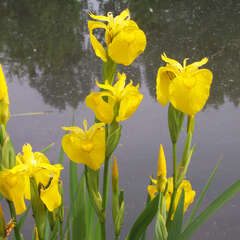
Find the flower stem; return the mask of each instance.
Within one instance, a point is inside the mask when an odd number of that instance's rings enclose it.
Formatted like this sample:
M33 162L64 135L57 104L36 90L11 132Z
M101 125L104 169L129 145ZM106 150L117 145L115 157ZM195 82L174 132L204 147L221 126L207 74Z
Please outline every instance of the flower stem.
M177 178L177 156L176 143L173 143L173 179L174 187L175 189Z
M15 228L14 226L14 231L16 240L21 240L19 229L19 227L17 223L16 213L14 208L13 203L12 201L7 200L7 204L8 202L11 217L16 223Z
M176 196L178 186L177 185L177 156L176 143L173 143L173 173L173 194L171 200L171 202L168 214L167 221L166 226L167 224L167 230L169 227L169 225L171 221L171 217L173 213L174 209L174 204Z
M106 238L106 226L105 221L103 222L101 222L101 240L105 240Z
M176 189L174 185L174 189L173 194L171 200L171 202L169 210L166 224L167 230L169 230L170 225L171 221L171 217L173 213L174 209L174 204L176 197L177 191L177 187Z

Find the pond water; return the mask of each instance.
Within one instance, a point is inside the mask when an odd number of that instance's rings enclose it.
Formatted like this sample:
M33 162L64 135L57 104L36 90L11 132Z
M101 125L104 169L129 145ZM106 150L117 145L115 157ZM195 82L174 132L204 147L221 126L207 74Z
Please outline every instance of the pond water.
M129 67L119 67L119 71L124 71L134 83L140 83L140 91L144 94L144 98L137 112L128 120L124 122L121 141L116 153L119 161L120 187L125 190L126 214L122 234L123 240L139 212L144 207L149 176L156 170L159 145L163 144L168 162L168 169L171 169L171 148L167 123L167 108L160 105L155 98L155 80L158 67L162 64L161 53L166 52L169 57L182 61L186 57L190 58L189 62L199 60L206 56L210 59L206 67L211 69L214 75L211 95L204 110L196 116L196 128L193 140L197 145L191 164L188 176L198 196L222 153L223 161L214 181L205 198L202 209L212 201L228 186L240 178L240 104L240 2L236 0L185 0L181 1L175 0L102 1L73 0L63 1L56 0L46 1L24 0L20 1L10 0L0 0L0 62L3 66L9 89L11 115L22 113L47 111L48 114L41 115L12 117L8 124L8 130L17 152L21 151L22 144L30 142L34 151L39 151L52 142L57 143L47 154L50 161L57 162L60 143L63 132L60 127L70 125L73 111L76 115L76 124L80 124L84 118L90 122L94 121L93 112L85 107L84 99L95 87L95 79L101 78L101 60L95 57L89 40L87 27L88 11L104 15L109 11L117 14L128 6L132 17L146 33L148 44L144 53ZM237 239L240 233L240 192L198 230L193 239L220 240ZM68 190L68 161L66 158L63 176L66 193ZM25 226L25 239L30 239L32 228ZM177 148L182 149L184 142L184 134ZM99 37L104 35L99 32Z

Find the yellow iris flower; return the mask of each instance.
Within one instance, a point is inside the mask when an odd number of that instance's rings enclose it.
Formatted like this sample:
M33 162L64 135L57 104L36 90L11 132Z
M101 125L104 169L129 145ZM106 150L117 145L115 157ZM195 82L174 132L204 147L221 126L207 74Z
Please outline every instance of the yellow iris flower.
M4 124L8 121L10 117L9 108L9 101L7 85L5 79L2 68L1 63L0 66L0 124Z
M107 124L112 122L116 116L116 122L124 121L129 118L135 112L142 100L143 96L139 91L139 85L135 86L132 85L132 81L127 85L125 87L126 79L126 75L118 73L118 80L113 87L108 82L107 80L105 84L99 84L97 81L97 85L104 91L90 93L86 98L86 106L92 109L95 114L97 119ZM117 103L119 106L117 113L115 111L115 107ZM107 101L104 100L104 97L107 97Z
M185 212L190 204L193 203L195 196L196 193L195 192L192 188L190 181L186 180L183 180L178 189L173 208L173 214L171 217L172 220L177 208L180 197L183 189L184 189L185 196L184 205L184 212ZM167 179L168 186L167 189L165 196L166 204L167 211L169 211L171 200L173 193L173 178L171 177ZM158 192L157 181L158 180L152 179L152 182L156 185L150 185L148 186L148 190L151 200L153 199ZM162 188L161 191L163 192L165 188Z
M64 151L70 159L74 162L87 165L90 168L95 171L99 169L104 162L105 158L105 134L104 123L97 123L95 124L87 130L87 122L85 119L83 123L85 128L84 130L80 128L76 127L63 127L62 129L66 130L71 132L65 135L62 139L62 146Z
M13 201L17 214L23 213L26 209L24 198L31 200L30 187L30 179L32 176L35 180L38 186L40 185L40 197L44 204L45 204L49 211L52 211L56 208L60 206L61 202L61 196L58 190L58 184L60 172L63 168L60 164L51 165L45 155L39 152L32 153L32 148L30 144L24 145L22 150L23 154L19 153L16 157L16 166L13 168L0 171L0 191L7 200Z
M207 69L200 69L198 68L207 63L208 59L204 57L201 61L193 63L187 66L186 65L188 59L184 59L183 66L175 60L168 58L165 53L162 56L162 60L168 64L164 67L160 67L158 71L156 82L157 82L156 91L157 99L164 107L170 101L173 106L177 109L190 116L193 116L203 108L209 96L210 88L212 81L213 76L211 71Z
M166 184L168 184L165 196L166 206L168 212L169 210L173 193L173 178L171 177L167 179L167 174L166 161L162 145L160 145L159 157L158 162L158 169L157 174L158 180L152 179L151 180L154 185L149 185L148 188L147 187L151 200L152 200L159 191L164 192L165 190ZM177 192L173 208L173 213L171 217L173 219L183 188L184 190L185 195L184 206L184 212L186 211L188 207L194 200L195 195L195 191L192 190L191 183L187 180L183 180L178 189Z
M146 44L146 37L143 31L139 29L138 25L132 20L130 20L130 14L128 8L120 13L120 15L113 17L112 13L108 13L107 16L97 16L90 13L90 17L96 20L105 21L109 24L104 24L103 22L93 21L88 21L88 26L90 35L90 39L94 50L97 56L105 62L107 61L107 54L114 62L128 66L145 50ZM105 29L105 39L107 47L107 52L104 48L93 34L93 30L99 28Z

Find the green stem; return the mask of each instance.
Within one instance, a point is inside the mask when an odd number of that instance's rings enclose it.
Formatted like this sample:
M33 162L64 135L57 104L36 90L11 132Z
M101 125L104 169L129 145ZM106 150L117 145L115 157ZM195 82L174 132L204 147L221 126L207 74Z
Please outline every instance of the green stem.
M63 240L64 238L63 228L63 224L64 223L60 222L60 240Z
M166 226L167 224L167 228L169 228L169 225L171 221L171 217L173 213L174 209L174 204L176 196L178 186L177 188L177 156L176 143L173 143L173 173L173 190L174 188L173 194L171 200L171 202L168 214L167 221Z
M115 240L119 240L119 235L115 235Z
M174 186L175 188L177 177L177 156L176 143L173 143L173 180Z
M103 191L102 206L104 212L106 211L108 199L108 182L109 162L110 158L108 157L106 157L104 165L104 169L103 184Z
M16 223L15 228L14 226L14 231L16 240L21 240L19 229L19 227L17 223L17 221L15 209L13 205L13 202L8 200L7 199L7 204L8 202L11 217Z
M101 240L105 240L106 238L106 226L105 221L103 222L101 222Z
M105 217L104 221L102 222L101 220L101 234L102 240L105 240L106 238L106 223L105 225L106 219L106 212L108 201L108 183L109 167L109 163L110 157L106 156L105 158L104 165L103 185L102 205L102 210ZM105 129L106 135L106 141L107 143L108 131L108 126L107 124Z

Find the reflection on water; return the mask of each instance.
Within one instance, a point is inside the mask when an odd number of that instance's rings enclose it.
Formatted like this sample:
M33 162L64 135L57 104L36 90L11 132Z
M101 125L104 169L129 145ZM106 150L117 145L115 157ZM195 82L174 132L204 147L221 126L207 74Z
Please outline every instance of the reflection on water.
M155 79L156 71L160 63L160 55L164 50L169 57L182 61L184 58L189 57L191 61L195 61L206 56L210 58L207 66L214 72L214 80L208 105L213 105L215 108L224 103L224 98L226 97L237 106L239 102L240 94L240 84L239 80L240 72L239 64L240 58L240 33L239 29L240 15L240 2L219 0L215 1L204 0L198 1L156 0L150 1L142 0L140 1L131 1L131 8L135 19L141 24L148 36L148 48L143 56L146 68L148 85L151 96L155 96L155 82L152 80Z
M140 81L139 66L143 64L146 71L146 82L151 96L155 98L155 83L156 73L161 61L160 55L164 51L171 57L181 61L188 56L192 62L205 57L209 57L208 67L214 72L214 80L210 98L207 106L211 105L217 108L219 105L223 104L226 96L237 107L240 96L240 84L238 80L240 75L239 63L240 59L240 33L239 29L240 15L240 4L233 0L227 2L223 0L213 1L199 1L155 0L149 1L145 0L131 1L127 4L122 1L60 1L56 0L48 1L23 0L23 1L6 0L1 2L0 20L1 24L0 35L1 62L9 67L9 75L15 75L19 79L28 78L30 86L37 89L43 97L46 103L59 109L64 109L67 104L76 109L79 101L83 101L94 84L94 76L100 76L100 60L95 58L88 40L87 19L87 12L97 7L98 12L104 14L109 11L118 13L127 6L129 7L134 18L147 34L148 44L146 51L140 59L141 64L136 64L128 71L130 76L136 81Z

